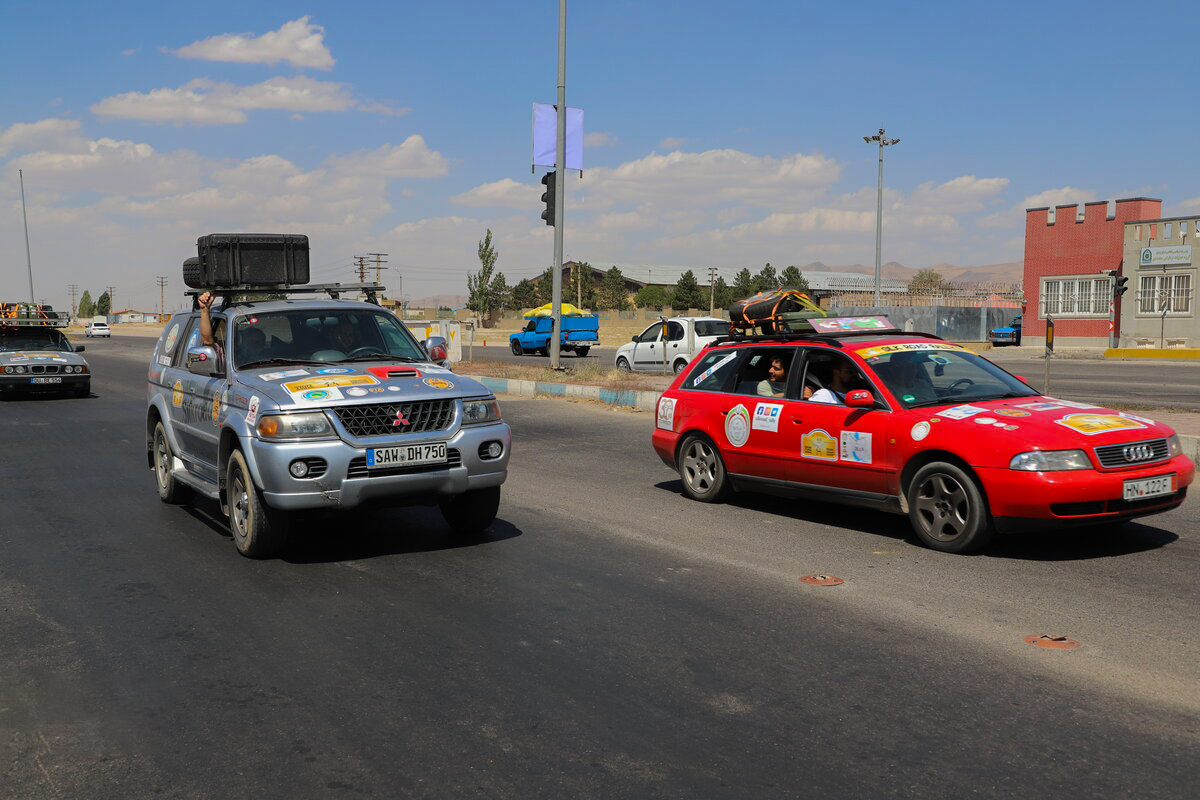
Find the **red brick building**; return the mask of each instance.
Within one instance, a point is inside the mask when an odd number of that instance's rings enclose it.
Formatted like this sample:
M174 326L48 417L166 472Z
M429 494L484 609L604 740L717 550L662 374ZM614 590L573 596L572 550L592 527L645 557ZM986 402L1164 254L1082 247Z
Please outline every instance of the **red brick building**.
M1115 212L1109 216L1109 200L1084 204L1081 215L1078 205L1055 206L1052 216L1049 207L1026 209L1024 287L1028 302L1023 315L1023 343L1038 345L1044 343L1046 315L1053 314L1056 341L1077 346L1107 346L1109 331L1109 302L1111 298L1111 284L1105 270L1122 270L1124 253L1124 229L1127 222L1156 219L1161 216L1162 200L1140 197L1115 200ZM1115 316L1118 335L1121 316L1119 298Z

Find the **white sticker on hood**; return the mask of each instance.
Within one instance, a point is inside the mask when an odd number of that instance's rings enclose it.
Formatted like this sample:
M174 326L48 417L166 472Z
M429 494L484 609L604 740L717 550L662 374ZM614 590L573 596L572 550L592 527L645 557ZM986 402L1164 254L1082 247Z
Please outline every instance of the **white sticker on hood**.
M248 425L254 426L256 424L260 403L260 398L256 395L251 397L245 419Z

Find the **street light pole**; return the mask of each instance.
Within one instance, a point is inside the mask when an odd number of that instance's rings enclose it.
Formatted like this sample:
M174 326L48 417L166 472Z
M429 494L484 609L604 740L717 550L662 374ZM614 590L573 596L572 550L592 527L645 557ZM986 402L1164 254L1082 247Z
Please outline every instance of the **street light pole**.
M876 233L875 276L874 304L877 308L881 306L881 252L882 218L883 159L883 147L899 143L900 138L886 139L884 128L880 128L878 134L864 138L865 143L877 142L879 147L878 168L877 209Z
M30 303L36 305L32 270L26 210L25 197L23 182L23 171L18 169L22 204L22 210L25 242L27 257L27 264L29 281Z
M554 261L555 269L552 282L552 331L549 351L551 369L560 369L560 338L562 327L562 278L564 233L563 228L566 170L565 166L566 132L566 0L560 0L559 5L557 105L555 208L554 231Z

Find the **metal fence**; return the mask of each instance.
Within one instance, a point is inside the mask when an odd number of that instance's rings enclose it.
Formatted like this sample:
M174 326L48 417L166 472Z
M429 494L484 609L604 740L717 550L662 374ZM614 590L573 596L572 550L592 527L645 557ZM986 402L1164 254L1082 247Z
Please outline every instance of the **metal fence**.
M884 306L906 307L937 306L975 308L998 308L1021 309L1025 301L1022 284L997 282L944 282L936 286L912 286L896 281L884 281L881 287L881 299ZM872 281L843 283L833 282L819 292L823 306L835 306L841 308L856 308L875 306L874 285Z

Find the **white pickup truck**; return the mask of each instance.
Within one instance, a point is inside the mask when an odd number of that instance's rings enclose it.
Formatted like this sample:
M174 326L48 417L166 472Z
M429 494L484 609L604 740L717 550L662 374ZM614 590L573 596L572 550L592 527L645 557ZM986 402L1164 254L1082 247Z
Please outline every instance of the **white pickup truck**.
M729 320L710 317L672 317L665 320L666 335L664 340L664 321L656 321L640 334L633 336L632 341L621 346L615 353L615 368L625 371L652 372L663 372L669 369L677 375L689 363L693 356L717 338L730 334Z

